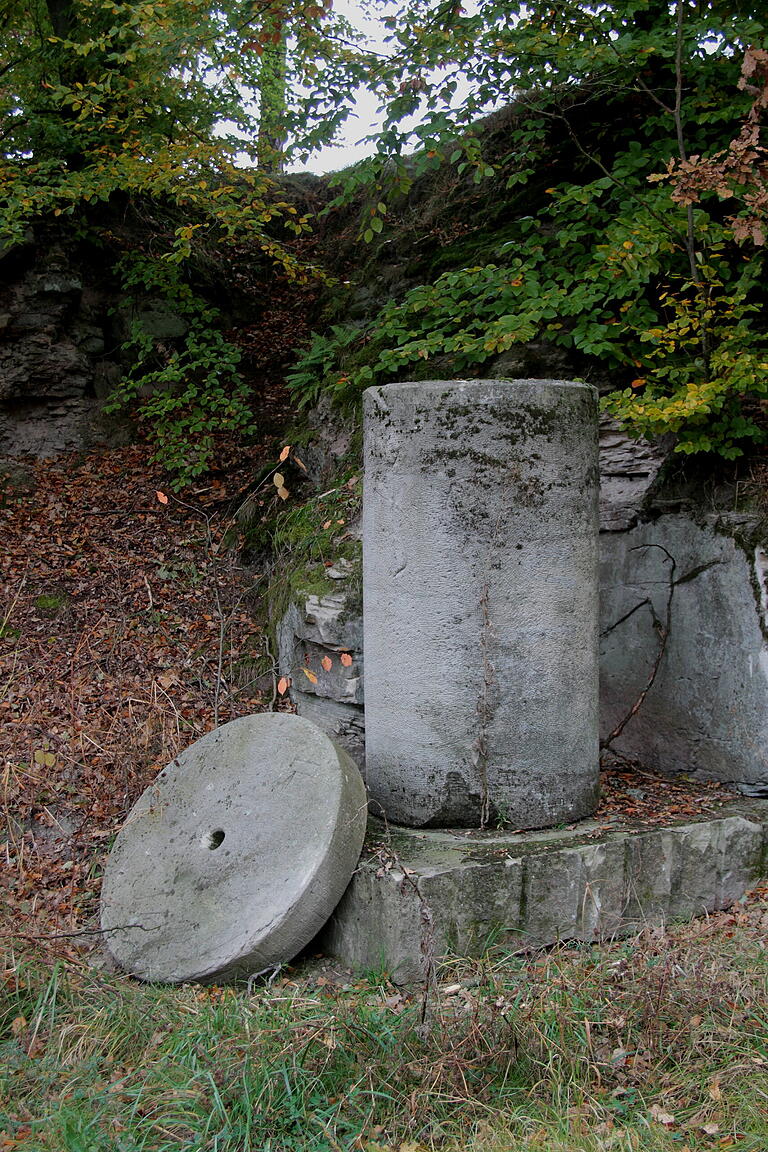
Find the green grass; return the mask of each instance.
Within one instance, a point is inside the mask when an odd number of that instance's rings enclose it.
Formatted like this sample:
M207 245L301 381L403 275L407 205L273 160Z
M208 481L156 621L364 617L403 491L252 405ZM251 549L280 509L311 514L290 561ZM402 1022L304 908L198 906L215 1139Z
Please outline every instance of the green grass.
M269 987L253 989L158 988L73 966L46 967L39 958L10 956L0 982L0 1147L30 1152L403 1152L530 1152L685 1152L726 1148L744 1152L763 1152L768 1145L768 967L764 945L768 906L760 902L666 934L650 932L630 941L557 949L529 958L491 953L482 961L445 966L425 1000L424 990L399 992L381 976L360 979L298 968Z

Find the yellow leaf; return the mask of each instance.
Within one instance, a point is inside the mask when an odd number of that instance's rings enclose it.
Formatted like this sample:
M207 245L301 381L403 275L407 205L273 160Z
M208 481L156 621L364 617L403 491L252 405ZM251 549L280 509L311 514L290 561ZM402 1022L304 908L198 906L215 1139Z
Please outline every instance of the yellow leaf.
M277 494L282 500L286 500L289 495L289 491L284 486L280 486L282 487L278 488Z
M276 472L273 477L273 482L276 488L280 489L284 484L285 478L280 472Z
M318 678L316 674L309 669L303 668L302 670L309 681L313 684L318 684Z

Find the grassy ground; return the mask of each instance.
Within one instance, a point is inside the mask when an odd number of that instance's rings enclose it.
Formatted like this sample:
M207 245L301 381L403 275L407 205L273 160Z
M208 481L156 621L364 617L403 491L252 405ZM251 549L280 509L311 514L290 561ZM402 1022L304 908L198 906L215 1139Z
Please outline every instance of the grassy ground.
M443 968L434 989L398 992L381 973L360 980L315 960L282 973L271 985L257 988L155 988L69 962L50 969L30 952L8 955L1 979L0 1147L31 1152L295 1152L393 1152L534 1150L688 1152L723 1148L762 1152L768 1147L768 968L765 941L768 924L768 889L732 910L674 929L598 946L563 947L529 958L500 954Z

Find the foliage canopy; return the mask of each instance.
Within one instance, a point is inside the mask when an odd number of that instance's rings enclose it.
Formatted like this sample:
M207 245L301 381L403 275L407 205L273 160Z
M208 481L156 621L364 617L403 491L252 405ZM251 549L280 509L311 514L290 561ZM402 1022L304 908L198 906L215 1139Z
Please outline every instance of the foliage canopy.
M373 242L397 210L386 190L407 198L415 180L450 164L465 185L483 185L483 199L504 204L507 218L491 261L474 259L388 303L357 338L349 328L318 338L292 378L301 398L317 390L319 365L326 385L348 398L365 386L415 371L430 374L430 362L450 360L455 371L478 373L483 361L534 338L568 349L588 374L598 364L624 386L612 392L606 406L637 434L675 433L679 452L717 451L729 458L741 454L745 440L764 439L768 378L763 281L768 155L761 143L761 127L768 100L768 57L759 6L746 3L640 0L612 4L491 2L467 12L454 4L415 2L389 21L393 50L375 74L387 102L386 124L371 160L340 176L338 202L367 190L362 227L364 238ZM491 103L513 100L517 107L505 140L489 155L475 117ZM472 247L465 242L456 253L465 258ZM420 150L410 158L405 148L416 143ZM402 117L417 116L404 131Z
M0 240L14 243L32 223L69 216L87 228L95 205L143 198L170 210L171 225L160 248L122 262L127 285L175 298L190 312L190 263L201 247L248 241L291 276L306 274L285 240L309 227L269 179L285 137L289 154L306 154L332 135L352 110L355 90L362 84L380 97L383 121L368 160L337 176L335 206L362 203L360 237L376 247L399 216L416 181L442 168L503 207L503 226L491 257L456 263L386 306L362 332L345 328L319 336L293 378L302 400L328 385L347 395L448 355L458 370L476 372L488 358L530 339L550 341L581 357L587 374L598 360L621 384L607 404L634 432L675 432L678 450L740 454L745 440L762 438L768 379L763 280L767 166L761 131L768 95L768 58L761 6L748 0L630 0L601 3L488 0L463 7L458 0L372 0L363 8L384 30L384 43L368 43L321 0L7 0L0 21ZM189 431L174 446L175 467L190 450L197 470L206 460L191 443L219 412L226 428L247 426L247 397L238 392L236 359L196 326L183 356L158 367L140 330L130 340L137 359L125 395L159 383L153 414L158 430L186 418ZM481 112L515 102L506 140L489 154L476 123Z

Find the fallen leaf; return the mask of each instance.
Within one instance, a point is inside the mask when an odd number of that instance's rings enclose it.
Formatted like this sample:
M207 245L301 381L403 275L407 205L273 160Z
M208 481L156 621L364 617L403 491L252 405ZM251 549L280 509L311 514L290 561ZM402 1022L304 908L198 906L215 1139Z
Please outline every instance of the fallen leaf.
M13 1019L11 1026L11 1031L14 1036L17 1037L21 1036L27 1028L27 1020L22 1014Z
M353 661L353 657L348 653L341 653L340 660L343 666L348 667L352 665Z
M309 681L313 684L318 684L318 678L316 674L309 669L303 668L302 670L305 675Z
M325 671L327 672L331 670L333 662L329 656L322 657L321 664Z
M303 471L307 472L307 467L299 457L294 453L293 460Z
M282 449L279 455L279 461L280 463L284 462L287 458L291 450L291 446L286 444Z
M719 1102L722 1098L722 1094L719 1077L715 1077L709 1084L708 1091L711 1098L715 1101Z
M287 499L289 492L283 485L277 491L278 496L283 500Z
M279 489L284 486L285 478L282 473L276 472L273 477L273 482L275 487Z
M159 502L164 505L168 505L168 497L162 491L158 490L156 493L156 497Z
M650 1117L660 1124L666 1127L673 1127L676 1121L674 1115L667 1112L658 1105L654 1104L649 1110Z
M281 677L277 685L277 690L280 695L284 695L287 691L290 685L290 680L285 677Z

